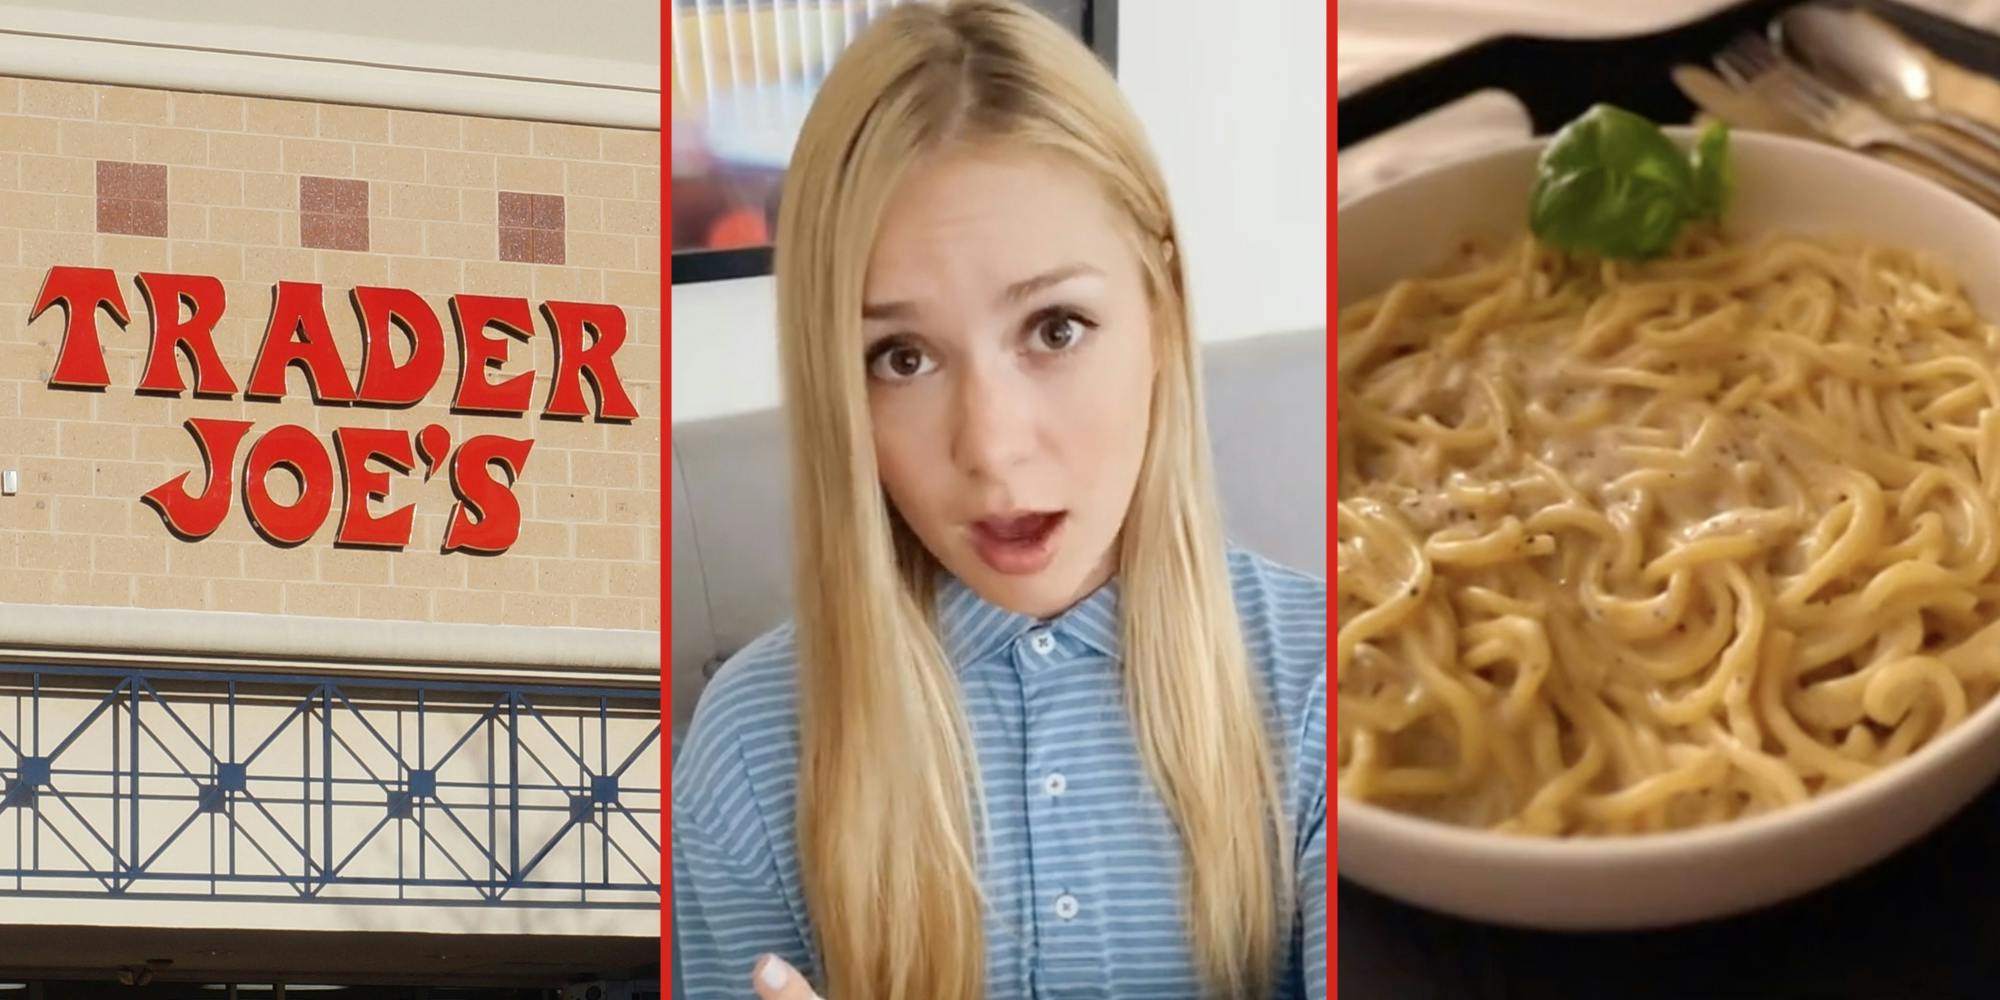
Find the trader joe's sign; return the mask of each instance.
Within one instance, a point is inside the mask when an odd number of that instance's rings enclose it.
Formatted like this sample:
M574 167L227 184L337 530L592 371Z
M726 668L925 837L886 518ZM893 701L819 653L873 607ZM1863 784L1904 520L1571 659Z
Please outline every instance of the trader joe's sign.
M331 433L331 448L309 429L289 423L258 432L249 420L191 418L183 422L204 467L202 488L194 491L187 471L143 495L171 531L190 540L206 538L228 518L239 481L246 516L261 535L277 545L296 545L313 537L330 517L336 493L343 500L334 536L335 544L400 549L411 541L414 504L378 514L371 505L388 497L391 475L446 472L457 501L447 521L442 550L496 553L507 550L519 536L522 510L513 492L532 451L533 439L479 434L455 445L447 428L434 423L415 430L342 426ZM444 373L446 351L441 320L418 293L393 287L355 287L349 295L360 326L363 353L357 380L351 381L330 332L319 283L280 281L259 349L239 392L248 400L284 399L288 368L300 368L318 404L411 407L427 398ZM225 311L224 286L214 277L141 271L134 280L149 308L150 344L136 391L174 397L188 391L176 355L188 359L195 397L232 398L240 387L218 356L212 333ZM615 368L615 355L627 336L625 315L614 305L547 300L539 309L555 344L551 389L539 412L546 417L622 421L638 416ZM448 300L460 360L451 402L456 412L524 416L534 403L532 371L494 379L515 341L527 342L538 330L528 299L459 293ZM60 303L67 317L64 335L48 382L54 388L101 391L110 385L97 324L100 309L124 327L131 319L115 275L110 269L57 266L50 270L29 319ZM280 501L265 483L273 469L288 469L302 485L295 500ZM392 350L393 339L408 345L400 361Z

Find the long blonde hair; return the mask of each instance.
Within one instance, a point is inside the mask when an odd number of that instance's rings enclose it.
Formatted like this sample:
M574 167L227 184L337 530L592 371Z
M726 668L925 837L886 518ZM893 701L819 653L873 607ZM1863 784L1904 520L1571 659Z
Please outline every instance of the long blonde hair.
M983 997L985 970L976 758L931 607L935 561L894 516L877 476L862 356L862 284L881 216L908 163L948 142L990 140L1057 152L1096 177L1129 222L1152 302L1157 364L1146 454L1119 546L1124 678L1138 749L1184 844L1184 907L1196 967L1216 997L1267 997L1291 927L1291 841L1263 707L1234 608L1215 494L1177 239L1163 180L1134 117L1098 59L1061 27L1009 0L959 0L896 8L865 29L827 77L800 134L783 191L776 244L781 354L792 446L801 753L797 824L806 900L822 962L822 989L836 1000L942 1000Z

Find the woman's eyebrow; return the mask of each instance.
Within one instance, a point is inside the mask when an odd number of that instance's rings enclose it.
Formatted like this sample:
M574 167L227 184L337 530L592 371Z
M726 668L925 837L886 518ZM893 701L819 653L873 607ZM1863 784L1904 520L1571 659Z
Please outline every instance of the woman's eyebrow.
M1001 300L1003 304L1017 302L1047 288L1079 276L1088 275L1102 276L1102 270L1085 263L1077 262L1062 265L1009 285L1003 294Z
M1058 266L1031 277L1009 284L1000 297L1001 305L1015 303L1045 289L1080 276L1102 276L1103 272L1098 268L1089 264L1078 262ZM864 320L907 320L916 314L916 305L907 301L893 301L881 303L865 303L861 314Z

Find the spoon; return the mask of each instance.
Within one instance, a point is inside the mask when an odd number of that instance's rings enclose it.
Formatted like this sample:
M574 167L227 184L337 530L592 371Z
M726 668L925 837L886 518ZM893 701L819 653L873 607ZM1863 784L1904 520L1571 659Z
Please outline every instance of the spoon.
M1950 128L2000 154L2000 129L1965 115L1938 107L1931 72L1924 53L1891 27L1858 10L1819 2L1792 8L1774 22L1772 29L1777 45L1829 83L1885 106L1885 110L1911 121Z

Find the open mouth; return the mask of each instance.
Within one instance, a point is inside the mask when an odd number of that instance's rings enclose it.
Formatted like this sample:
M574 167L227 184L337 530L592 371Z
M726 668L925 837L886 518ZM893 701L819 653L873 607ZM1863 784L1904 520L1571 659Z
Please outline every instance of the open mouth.
M981 519L971 525L975 548L990 568L1007 575L1026 575L1041 571L1051 562L1056 550L1056 542L1067 517L1067 511L1027 512L1023 511Z

